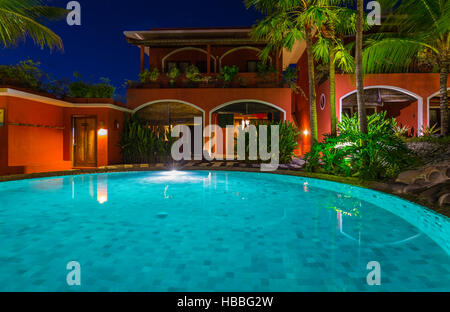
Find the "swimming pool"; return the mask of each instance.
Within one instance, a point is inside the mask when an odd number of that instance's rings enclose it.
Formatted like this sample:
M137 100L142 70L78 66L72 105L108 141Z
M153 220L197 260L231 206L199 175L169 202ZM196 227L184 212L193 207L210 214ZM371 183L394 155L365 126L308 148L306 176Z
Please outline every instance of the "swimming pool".
M450 220L419 206L390 195L347 185L320 180L274 174L215 171L159 171L98 174L27 180L0 183L0 291L450 291ZM81 286L68 286L66 264L71 261L79 261L81 272ZM371 261L378 261L381 269L381 285L368 285L366 278L370 271L366 265Z

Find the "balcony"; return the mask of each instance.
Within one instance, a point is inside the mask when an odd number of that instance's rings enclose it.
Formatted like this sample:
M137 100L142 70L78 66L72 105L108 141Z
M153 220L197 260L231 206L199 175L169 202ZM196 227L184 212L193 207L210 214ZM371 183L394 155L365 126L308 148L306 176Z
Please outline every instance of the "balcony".
M257 73L244 72L238 74L232 82L228 83L225 82L219 78L220 74L202 74L202 79L199 81L192 81L187 78L185 74L182 74L171 84L168 77L165 73L160 75L157 81L154 82L144 83L132 81L128 82L128 89L154 89L177 88L289 88L289 86L282 82L282 78L275 75L268 77L258 77Z

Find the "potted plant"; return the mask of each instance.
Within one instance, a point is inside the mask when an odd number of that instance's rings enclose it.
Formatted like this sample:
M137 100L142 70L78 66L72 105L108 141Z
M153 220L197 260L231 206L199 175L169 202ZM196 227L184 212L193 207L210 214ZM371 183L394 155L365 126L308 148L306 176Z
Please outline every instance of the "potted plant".
M172 67L169 71L167 75L169 79L169 86L173 88L174 87L176 87L176 81L180 74L180 72L178 68L176 67Z
M223 67L220 71L219 79L223 81L223 87L230 87L232 83L238 74L239 72L239 67L235 65L231 66L227 66Z
M202 80L202 76L199 70L195 65L192 64L188 66L185 73L188 80L188 87L198 87L198 83Z
M151 69L153 70L145 70L145 71L140 73L139 76L140 82L143 84L151 84L152 87L159 87L159 84L155 82L157 82L160 76L160 73L158 69L156 68Z
M273 86L276 81L277 75L278 72L275 69L272 65L268 65L263 63L259 63L257 66L257 77L259 78L258 85L258 86L263 87Z

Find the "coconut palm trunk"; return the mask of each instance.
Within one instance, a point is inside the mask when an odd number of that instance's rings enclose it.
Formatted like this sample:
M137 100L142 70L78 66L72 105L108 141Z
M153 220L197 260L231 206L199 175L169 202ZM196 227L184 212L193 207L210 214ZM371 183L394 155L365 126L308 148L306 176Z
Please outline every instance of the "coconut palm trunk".
M357 98L358 111L359 125L359 130L363 133L367 134L368 132L367 118L366 113L365 104L363 76L362 53L362 46L364 18L363 4L363 0L357 0L357 7L356 30L356 45L355 52L356 74Z
M335 136L336 134L336 125L337 121L335 103L335 51L335 47L333 43L332 44L329 53L330 58L329 61L329 73L330 89L329 93L330 103L330 117L331 131L331 135Z
M448 103L447 86L448 76L449 62L445 62L441 65L440 74L440 104L441 126L441 136L447 136L449 133L448 107Z
M312 49L313 45L312 40L312 29L305 25L306 48L307 54L308 67L309 87L309 94L310 116L311 138L311 145L318 142L317 115L316 100L315 83L314 62L314 58Z

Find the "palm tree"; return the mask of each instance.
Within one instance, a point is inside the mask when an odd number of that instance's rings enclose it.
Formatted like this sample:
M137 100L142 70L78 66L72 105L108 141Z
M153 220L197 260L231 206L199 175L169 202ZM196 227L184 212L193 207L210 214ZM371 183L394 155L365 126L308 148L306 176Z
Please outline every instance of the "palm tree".
M354 72L354 60L350 53L343 44L343 35L355 34L355 16L354 11L341 7L330 7L328 14L328 20L319 31L318 39L314 46L313 50L315 58L321 60L323 63L328 64L328 70L330 85L330 105L331 135L335 136L337 121L335 102L335 75L336 65L342 71L348 73Z
M20 40L24 39L28 36L32 38L34 42L42 48L47 45L50 49L56 48L63 49L61 38L41 23L42 21L58 19L64 16L67 12L65 9L45 6L42 5L42 1L38 0L0 0L0 42L6 47L17 44Z
M433 65L440 74L440 94L441 136L449 135L447 84L448 74L450 67L450 38L449 34L450 22L450 0L430 0L402 1L396 6L396 1L380 0L381 7L391 13L384 22L379 34L370 39L364 53L364 63L366 71L377 72L388 72L400 69L407 72L413 60L424 60Z
M314 65L313 44L313 37L315 36L316 30L321 28L326 21L326 13L330 4L337 4L343 2L340 0L286 0L281 1L277 0L245 0L247 7L254 7L266 16L256 24L253 30L253 35L257 40L265 39L268 43L261 55L263 59L267 59L271 51L276 51L277 48L285 48L291 50L296 40L305 40L308 63L309 89L310 120L311 128L311 145L318 141L317 112L316 101Z
M364 80L363 71L362 58L363 52L363 41L364 19L364 0L357 0L356 28L355 56L356 68L356 74L357 96L358 115L359 121L359 129L361 133L368 134L368 128L366 112L365 104L364 87L363 78Z

